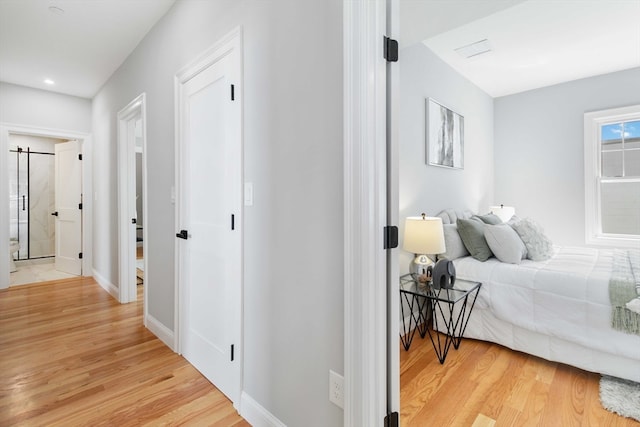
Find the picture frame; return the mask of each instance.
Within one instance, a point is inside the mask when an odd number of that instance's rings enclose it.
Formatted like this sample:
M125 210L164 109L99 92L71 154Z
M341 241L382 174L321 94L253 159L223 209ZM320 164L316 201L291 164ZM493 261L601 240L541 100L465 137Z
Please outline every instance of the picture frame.
M460 114L452 110L431 98L427 98L426 103L426 142L427 164L435 166L457 169L464 169L464 117Z

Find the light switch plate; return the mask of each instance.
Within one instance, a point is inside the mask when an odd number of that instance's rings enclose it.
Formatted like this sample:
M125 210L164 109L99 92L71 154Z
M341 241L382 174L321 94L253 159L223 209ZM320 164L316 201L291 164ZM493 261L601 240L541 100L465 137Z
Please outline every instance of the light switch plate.
M248 182L244 184L244 205L247 206L252 206L253 204L253 184L250 182Z

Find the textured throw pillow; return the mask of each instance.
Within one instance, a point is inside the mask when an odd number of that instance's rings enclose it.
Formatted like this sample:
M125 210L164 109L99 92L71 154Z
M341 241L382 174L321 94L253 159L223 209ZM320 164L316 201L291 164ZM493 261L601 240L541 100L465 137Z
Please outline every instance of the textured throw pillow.
M505 223L511 226L513 226L513 224L518 222L521 221L521 217L520 219L517 215L513 215L509 221Z
M498 224L502 224L502 220L496 215L492 213L489 213L485 215L473 215L472 218L476 218L480 220L486 224L496 225Z
M470 255L466 248L458 232L456 224L444 224L443 227L446 251L438 257L443 257L452 260L465 256Z
M484 229L485 225L480 219L457 219L457 225L459 234L467 250L468 250L472 257L480 261L485 261L491 257L492 253L488 245L484 236Z
M527 218L512 224L512 226L522 240L526 247L527 251L527 258L528 258L534 261L543 261L549 259L553 254L553 245L551 241L544 233L542 227L532 220Z
M506 224L500 224L498 225L486 225L484 229L484 236L489 247L498 260L504 263L520 264L521 260L527 256L527 250L525 245L519 236L513 228Z

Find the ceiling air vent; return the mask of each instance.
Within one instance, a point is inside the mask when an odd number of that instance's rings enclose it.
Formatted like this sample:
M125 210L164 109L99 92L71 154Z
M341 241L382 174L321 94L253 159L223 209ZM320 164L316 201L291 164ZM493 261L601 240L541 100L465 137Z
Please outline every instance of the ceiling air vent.
M458 54L465 58L469 58L477 56L491 51L492 49L491 45L487 39L485 39L454 49Z

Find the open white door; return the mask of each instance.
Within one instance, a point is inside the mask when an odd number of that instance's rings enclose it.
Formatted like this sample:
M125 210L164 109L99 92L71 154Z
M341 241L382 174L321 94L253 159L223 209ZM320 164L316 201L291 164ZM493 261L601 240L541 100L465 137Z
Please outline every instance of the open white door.
M77 140L64 143L55 144L55 212L52 214L56 216L55 225L55 268L60 271L76 275L82 275L82 263L81 259L82 243L82 174L81 161L79 157L79 148Z
M178 159L178 239L178 276L180 291L180 351L189 362L235 403L239 403L240 380L241 310L241 224L242 182L241 117L239 85L240 67L239 34L228 43L222 46L210 65L201 68L178 85L180 101Z
M119 299L122 304L137 301L136 259L136 252L137 230L139 221L136 200L136 187L138 178L136 171L136 149L139 138L143 154L141 175L142 179L143 195L141 216L143 217L146 209L146 160L144 147L146 146L146 95L143 93L130 102L125 108L118 112L118 225L119 243L118 247L119 255ZM144 292L144 316L147 317L147 296L148 292ZM145 255L144 273L148 280L147 260ZM143 230L143 242L146 246L146 231Z

